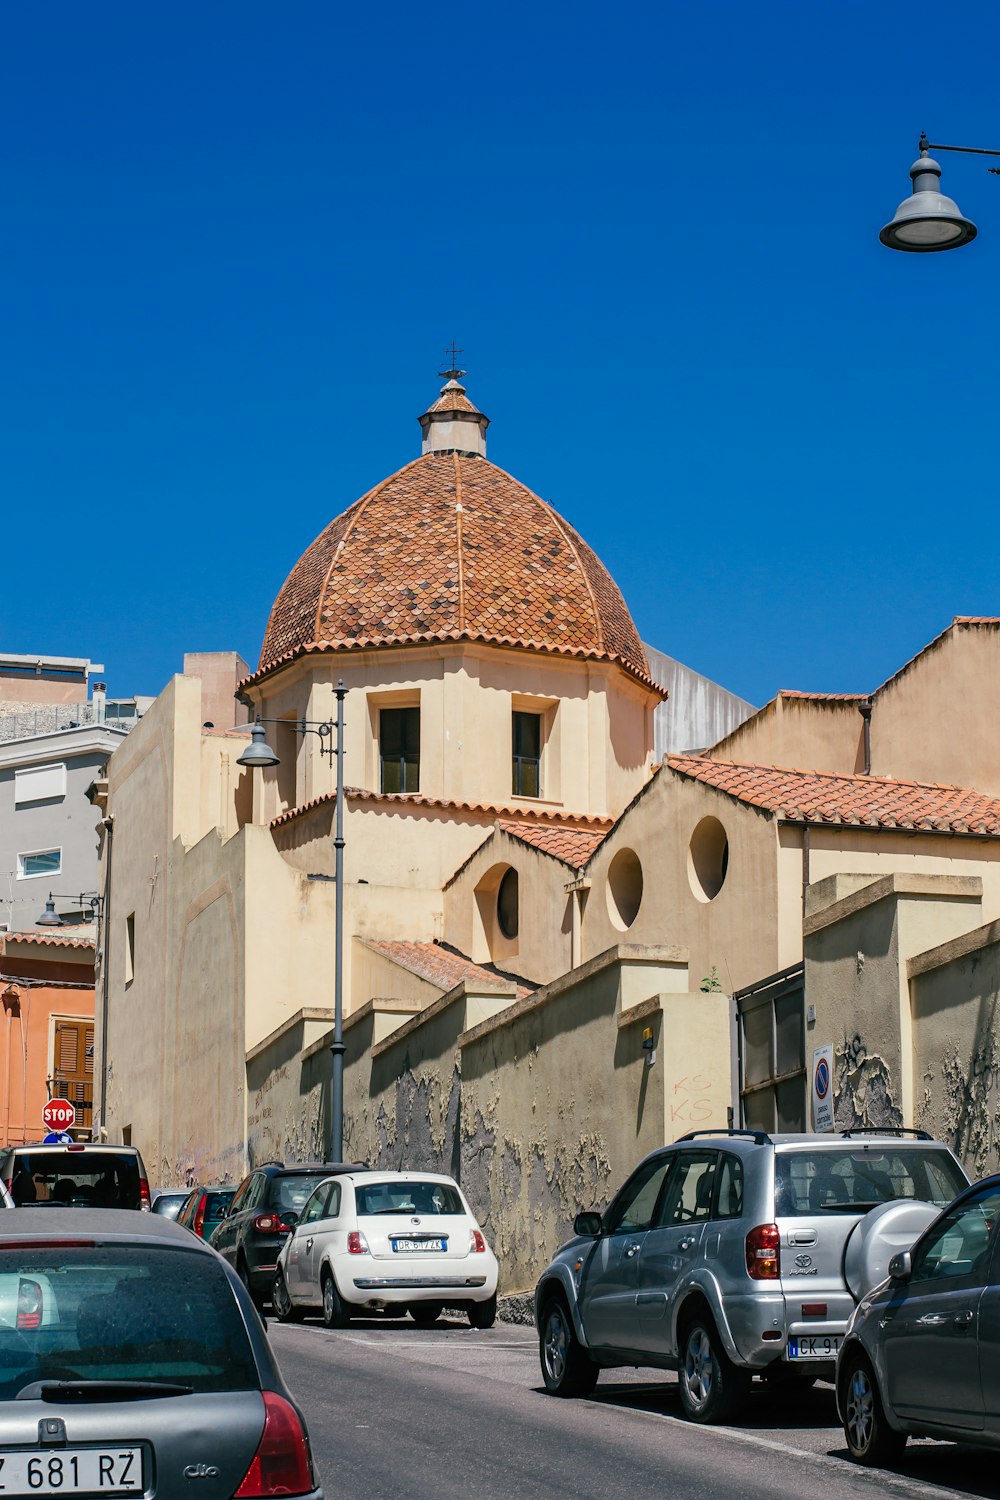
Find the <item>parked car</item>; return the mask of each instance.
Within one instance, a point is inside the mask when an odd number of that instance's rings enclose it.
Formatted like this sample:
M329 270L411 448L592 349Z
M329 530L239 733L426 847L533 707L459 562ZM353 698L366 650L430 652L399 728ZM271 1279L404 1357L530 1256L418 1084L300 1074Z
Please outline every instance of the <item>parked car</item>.
M297 1321L309 1311L321 1309L327 1327L341 1327L363 1312L406 1311L422 1325L434 1322L446 1306L464 1309L473 1328L489 1329L496 1320L498 1265L462 1192L451 1177L433 1173L368 1171L362 1176L347 1173L321 1182L303 1207L298 1223L280 1253L272 1293L273 1308L282 1321Z
M28 1144L9 1148L0 1154L0 1179L10 1192L17 1206L100 1207L149 1211L151 1205L147 1174L139 1152L134 1147L72 1142L63 1144Z
M271 1294L279 1251L297 1221L301 1209L317 1185L332 1174L366 1170L359 1164L320 1164L286 1165L280 1162L269 1162L251 1172L238 1187L226 1215L211 1235L211 1244L227 1259L246 1286L259 1310L265 1306Z
M604 1213L586 1212L577 1215L574 1238L558 1252L537 1283L535 1298L542 1375L548 1392L561 1396L588 1394L603 1367L627 1364L677 1369L683 1412L695 1422L722 1421L738 1409L755 1374L772 1380L832 1378L837 1352L857 1300L884 1277L892 1253L909 1246L969 1179L948 1147L919 1131L862 1131L814 1135L719 1130L695 1132L651 1154L639 1165Z
M899 1252L889 1261L888 1279L861 1299L848 1327L835 1370L838 1407L851 1457L863 1465L882 1464L898 1456L909 1436L925 1436L1000 1447L1000 1256L996 1227L1000 1221L1000 1174L975 1183L944 1210L911 1248Z
M175 1188L170 1188L157 1190L152 1193L152 1212L163 1217L176 1220L192 1190L190 1186Z
M184 1229L155 1215L102 1210L20 1207L16 1238L0 1237L0 1308L10 1299L5 1289L18 1285L16 1320L0 1321L0 1413L5 1491L15 1495L111 1491L118 1497L156 1494L158 1500L189 1500L194 1479L209 1497L309 1496L322 1500L303 1418L284 1383L253 1305L232 1271Z
M222 1221L232 1202L236 1189L231 1184L212 1187L197 1187L188 1193L177 1216L177 1221L196 1235L207 1240Z

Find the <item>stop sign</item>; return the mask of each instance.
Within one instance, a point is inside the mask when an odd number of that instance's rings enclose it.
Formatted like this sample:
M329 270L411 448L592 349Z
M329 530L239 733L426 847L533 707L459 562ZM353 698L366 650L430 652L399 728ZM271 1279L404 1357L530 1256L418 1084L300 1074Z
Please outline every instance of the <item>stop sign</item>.
M63 1098L52 1098L44 1106L42 1112L42 1121L47 1128L64 1130L72 1126L75 1122L75 1107L71 1102Z

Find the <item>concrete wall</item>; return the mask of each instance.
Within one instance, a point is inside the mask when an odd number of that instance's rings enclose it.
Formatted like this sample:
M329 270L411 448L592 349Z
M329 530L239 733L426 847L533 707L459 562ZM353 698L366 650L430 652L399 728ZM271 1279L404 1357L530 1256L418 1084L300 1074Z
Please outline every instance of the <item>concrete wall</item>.
M907 961L925 949L958 935L980 920L982 888L978 879L899 874L873 881L845 894L843 886L831 881L810 891L810 912L803 924L805 956L805 998L816 1014L807 1032L807 1065L814 1049L832 1044L835 1058L835 1125L844 1129L859 1125L920 1125L925 1107L921 1069L913 1064L921 1049L915 1038L907 981Z
M850 774L863 770L863 724L856 700L778 695L708 751L713 759Z
M668 691L668 698L656 707L654 718L654 759L659 763L666 755L695 751L715 744L756 712L753 706L712 681L663 653L645 645L651 676Z

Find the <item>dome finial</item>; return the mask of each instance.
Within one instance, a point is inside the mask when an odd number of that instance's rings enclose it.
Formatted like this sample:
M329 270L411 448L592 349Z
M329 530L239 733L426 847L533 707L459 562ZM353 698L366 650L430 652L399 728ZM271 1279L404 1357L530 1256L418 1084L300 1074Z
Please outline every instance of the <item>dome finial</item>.
M467 372L458 367L458 359L465 352L453 341L450 347L445 349L445 362L450 367L438 373L445 383L438 398L419 418L423 436L422 455L431 452L459 452L486 457L486 430L490 421L467 397L464 386L460 382Z

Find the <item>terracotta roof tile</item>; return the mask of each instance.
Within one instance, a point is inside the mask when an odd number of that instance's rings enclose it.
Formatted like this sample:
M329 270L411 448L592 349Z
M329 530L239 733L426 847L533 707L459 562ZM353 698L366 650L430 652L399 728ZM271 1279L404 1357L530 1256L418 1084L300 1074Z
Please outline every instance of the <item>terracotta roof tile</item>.
M3 942L13 942L87 950L95 950L95 941L94 937L78 938L34 931L24 931L22 932L7 932L3 934Z
M501 830L524 843L530 845L576 869L580 869L586 864L606 835L606 831L593 831L556 825L539 824L530 826L502 820L499 824Z
M864 827L976 834L991 837L1000 836L1000 801L970 789L859 775L845 775L713 760L693 757L668 757L665 763L674 773L707 784L741 802L772 813L786 821L841 824Z
M579 535L545 502L504 471L480 457L430 451L388 478L330 523L293 568L272 609L255 678L307 648L348 649L451 639L469 639L611 660L653 687L645 652L624 600L607 570Z
M867 701L867 694L815 692L794 690L779 690L777 698L825 702L829 701L836 702L858 703Z
M481 803L435 798L417 793L381 793L353 787L345 787L345 800L349 803L383 803L387 808L413 806L494 816L502 814L509 817L516 814L519 823L571 827L600 831L600 837L612 826L612 820L598 816L582 815L571 817L539 810L514 808L506 804ZM270 821L270 828L282 827L314 809L327 804L335 805L336 793L327 793L278 815Z
M387 941L361 938L365 946L438 987L446 993L464 981L485 982L509 981L516 984L517 1000L522 1000L534 992L534 986L527 985L515 978L477 964L462 955L434 942Z

